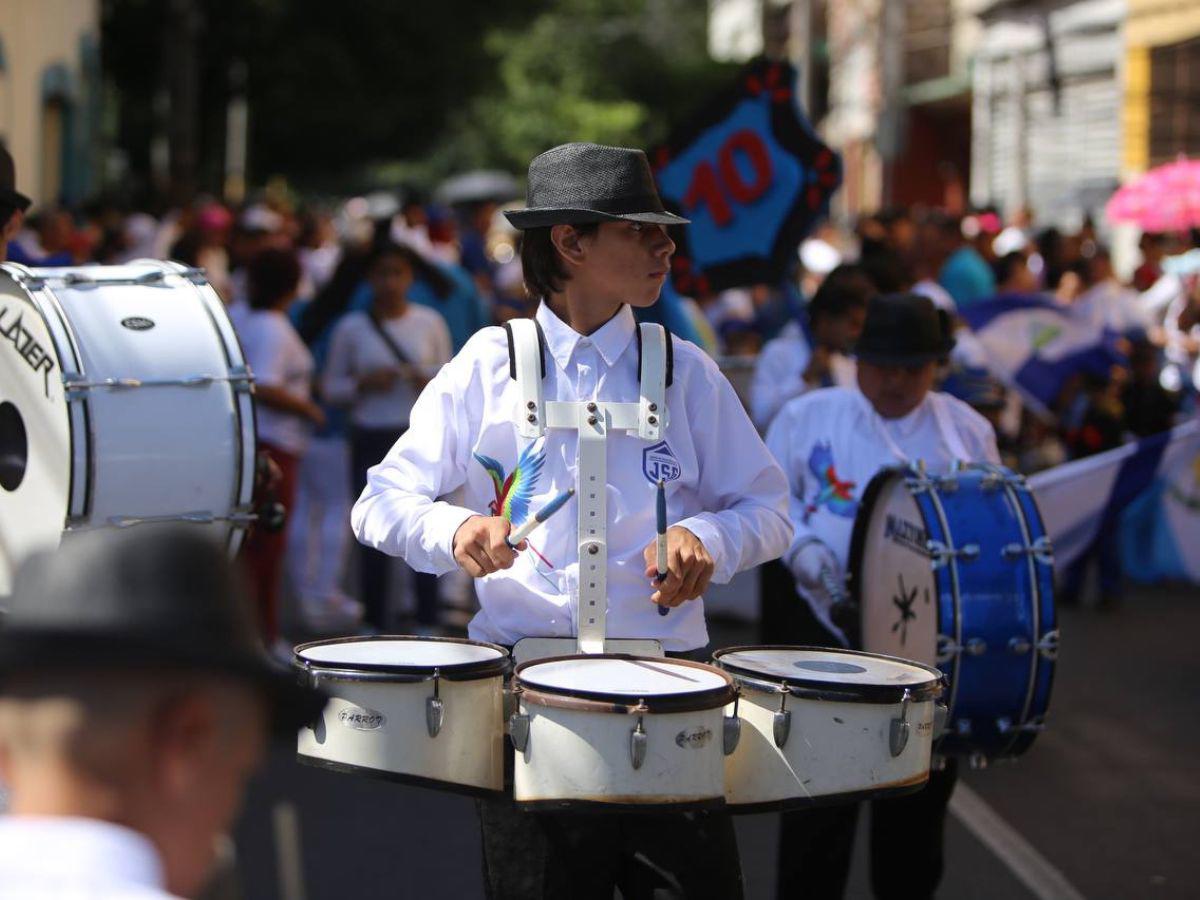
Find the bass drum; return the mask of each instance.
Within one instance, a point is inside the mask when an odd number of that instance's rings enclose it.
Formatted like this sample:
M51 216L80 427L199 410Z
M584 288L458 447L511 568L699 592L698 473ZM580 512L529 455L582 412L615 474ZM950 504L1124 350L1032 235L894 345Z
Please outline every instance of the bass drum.
M235 552L248 521L256 453L250 375L223 304L199 270L163 261L140 261L121 266L33 269L13 264L0 264L0 560L0 596L9 592L14 567L31 551L52 547L76 531L157 521L191 521L211 530Z
M940 477L914 469L884 469L869 483L855 522L849 565L851 595L860 612L860 645L866 650L939 666L948 678L948 722L937 752L971 756L975 762L1022 754L1044 726L1059 643L1054 604L1052 550L1032 495L1022 477L998 465L963 465Z

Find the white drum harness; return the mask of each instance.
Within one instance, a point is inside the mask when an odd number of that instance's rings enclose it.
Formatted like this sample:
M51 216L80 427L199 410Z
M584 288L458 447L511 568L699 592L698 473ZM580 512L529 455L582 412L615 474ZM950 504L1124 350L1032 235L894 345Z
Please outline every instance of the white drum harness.
M649 444L663 440L668 422L666 390L673 382L673 347L669 330L655 323L641 323L637 330L639 361L639 396L637 402L567 401L545 400L543 386L546 370L545 336L534 319L515 319L506 323L511 378L517 383L517 403L512 414L519 435L532 440L544 436L546 429L575 429L578 433L577 475L579 580L575 613L578 653L605 653L607 600L606 457L607 434L615 430L630 432Z

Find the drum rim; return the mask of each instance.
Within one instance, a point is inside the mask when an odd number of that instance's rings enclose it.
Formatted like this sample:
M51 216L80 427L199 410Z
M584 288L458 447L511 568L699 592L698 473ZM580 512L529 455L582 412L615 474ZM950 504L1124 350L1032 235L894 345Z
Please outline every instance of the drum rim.
M787 692L798 697L830 701L892 704L900 702L906 691L913 702L938 698L944 689L945 675L941 670L916 661L888 655L838 648L807 645L740 645L715 651L713 655L714 664L729 672L742 684L752 688L767 689L764 685L774 685L777 692L786 685ZM857 683L842 683L826 680L768 674L723 661L722 657L733 652L762 650L807 650L864 657L900 664L924 671L930 676L929 680L909 685L877 685Z
M315 640L296 645L293 650L293 666L301 671L346 680L395 681L429 680L436 676L452 680L465 680L501 676L508 672L510 665L510 654L505 647L493 643L455 637L407 635L359 635L346 637ZM345 661L321 662L303 658L300 652L314 647L342 644L373 642L378 641L411 641L482 646L496 651L500 654L494 659L449 663L441 665L411 665Z
M717 666L685 659L649 657L626 654L588 654L583 656L577 655L563 655L526 661L515 668L513 678L513 692L518 699L540 706L576 710L625 714L649 712L660 713L701 711L721 708L733 702L736 696L736 686L731 675ZM665 662L686 667L703 669L719 675L724 682L720 688L710 688L688 693L639 696L621 693L527 685L521 681L522 672L531 666L581 659L610 659L661 664Z

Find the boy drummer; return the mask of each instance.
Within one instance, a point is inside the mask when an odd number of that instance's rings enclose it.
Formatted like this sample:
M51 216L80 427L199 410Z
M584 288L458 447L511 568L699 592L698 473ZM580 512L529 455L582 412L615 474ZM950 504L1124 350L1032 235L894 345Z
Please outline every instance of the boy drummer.
M955 345L948 318L927 298L913 293L871 298L857 346L857 389L838 387L809 392L785 405L771 425L765 440L789 477L794 538L782 561L792 574L801 599L784 632L771 636L777 642L831 645L848 644L831 590L844 581L851 535L862 494L872 477L883 467L923 462L931 473L944 474L955 461L999 463L995 434L987 420L955 397L932 390L938 364ZM943 865L942 833L946 808L956 780L956 762L951 758L918 794L872 802L872 883L876 898L932 898L941 877ZM859 805L845 804L807 811L785 813L781 816L778 896L842 897L848 875Z
M767 451L728 382L698 347L668 337L662 409L642 365L645 343L661 332L639 332L631 310L656 302L675 247L665 227L686 221L664 210L642 151L569 143L538 156L529 167L527 209L506 215L523 232L522 263L528 290L542 300L536 314L541 370L533 388L514 332L485 328L426 386L411 413L410 428L369 476L351 519L359 541L407 560L417 570L441 574L459 566L476 578L480 610L468 627L471 638L510 646L527 637L575 637L595 628L594 617L577 614L596 600L596 576L580 577L580 563L601 561L599 617L608 638L655 638L669 654L696 651L708 642L700 597L709 584L781 555L791 538L784 476ZM741 897L741 876L732 826L726 814L579 815L519 812L508 800L480 802L486 877L491 898L591 896L647 897L664 888L673 896ZM577 491L567 507L514 551L504 541L510 530L569 487ZM665 480L670 518L667 577L655 578L655 490ZM581 407L579 427L553 427L546 405ZM638 403L636 421L621 428L606 411ZM461 487L466 499L462 507L437 499ZM605 431L596 461L595 428Z

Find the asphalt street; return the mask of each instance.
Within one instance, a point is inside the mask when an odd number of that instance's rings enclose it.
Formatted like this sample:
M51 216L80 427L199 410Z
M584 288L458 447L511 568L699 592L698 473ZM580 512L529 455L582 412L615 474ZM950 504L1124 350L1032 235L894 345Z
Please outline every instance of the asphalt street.
M1014 900L1026 898L1194 898L1200 890L1200 856L1194 848L1200 829L1200 728L1200 589L1157 588L1132 591L1117 610L1073 609L1061 612L1062 647L1047 730L1019 762L964 773L946 835L947 869L939 897ZM252 787L235 837L243 896L257 900L323 900L337 898L482 898L478 828L472 800L451 794L321 771L299 765L281 748ZM738 817L737 826L748 898L774 898L778 816L764 814ZM864 841L859 839L849 897L869 898ZM753 642L748 626L726 623L713 628L717 645Z

